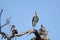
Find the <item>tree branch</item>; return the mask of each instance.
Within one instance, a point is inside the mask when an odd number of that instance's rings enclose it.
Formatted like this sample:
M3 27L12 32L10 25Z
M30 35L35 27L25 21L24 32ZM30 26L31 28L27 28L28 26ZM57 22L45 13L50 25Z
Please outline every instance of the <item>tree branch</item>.
M0 33L4 38L8 38L8 35L6 33L2 32L0 32Z
M5 38L7 38L7 40L10 40L15 37L19 37L31 32L33 31L29 30L26 30L28 31L25 31L19 34L15 34L15 36L12 35L10 36L3 32L0 32L1 35Z
M1 15L3 11L3 10L2 8L0 14Z

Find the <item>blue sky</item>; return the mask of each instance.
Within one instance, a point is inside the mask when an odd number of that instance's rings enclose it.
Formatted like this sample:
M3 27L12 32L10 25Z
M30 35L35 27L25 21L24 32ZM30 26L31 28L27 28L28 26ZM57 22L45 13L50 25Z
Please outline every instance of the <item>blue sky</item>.
M48 37L52 40L60 40L60 29L59 31L60 27L60 0L0 0L0 8L3 8L4 10L2 16L2 26L6 21L5 22L6 18L9 18L7 17L12 16L11 21L11 23L7 25L3 28L2 27L2 31L4 31L6 33L10 35L10 27L13 23L16 27L17 30L18 28L19 33L23 32L29 29L33 29L32 24L32 18L34 15L34 11L37 10L38 11L39 21L36 26L36 29L39 30L41 24L44 24L46 28L49 32L48 33ZM28 36L28 34L24 35L20 37L17 37L17 40L29 40L34 37L34 34L32 34ZM1 34L0 37L1 38ZM3 38L2 40L4 40ZM2 39L0 39L0 40L1 40Z

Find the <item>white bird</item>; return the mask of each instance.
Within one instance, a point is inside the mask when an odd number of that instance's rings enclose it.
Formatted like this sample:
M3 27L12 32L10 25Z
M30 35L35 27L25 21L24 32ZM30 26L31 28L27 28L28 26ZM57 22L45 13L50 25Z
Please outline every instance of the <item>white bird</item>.
M35 14L32 19L32 26L34 27L36 24L37 22L38 24L39 18L36 11L35 10Z

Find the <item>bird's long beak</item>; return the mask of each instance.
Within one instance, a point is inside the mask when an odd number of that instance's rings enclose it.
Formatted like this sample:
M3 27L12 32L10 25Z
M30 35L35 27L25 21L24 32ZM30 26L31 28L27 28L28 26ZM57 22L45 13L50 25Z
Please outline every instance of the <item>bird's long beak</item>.
M38 13L37 12L36 10L35 13L36 17Z

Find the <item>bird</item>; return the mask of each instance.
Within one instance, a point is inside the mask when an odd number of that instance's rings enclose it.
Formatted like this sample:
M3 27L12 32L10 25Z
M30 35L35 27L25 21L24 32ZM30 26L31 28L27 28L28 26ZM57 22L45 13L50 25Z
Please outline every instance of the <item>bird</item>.
M48 32L44 26L44 25L41 24L41 26L40 30L39 30L41 35L45 35L45 37L48 33Z
M15 25L12 25L11 29L12 33L12 36L16 36L14 35L19 33L18 32L16 28L15 30Z
M32 25L33 27L36 26L37 22L38 24L39 18L36 11L35 10L35 14L32 19Z

